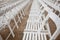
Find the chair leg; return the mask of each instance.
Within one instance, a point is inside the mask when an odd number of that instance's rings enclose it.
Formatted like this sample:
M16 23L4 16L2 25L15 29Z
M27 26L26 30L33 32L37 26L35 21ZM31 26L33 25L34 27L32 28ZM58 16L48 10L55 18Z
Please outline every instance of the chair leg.
M16 18L13 19L16 25L17 29L19 28L17 23L15 19Z
M20 22L21 24L21 20L18 14L17 17L18 15L18 19Z
M8 40L8 39L11 34L11 32L10 32L6 39L7 40ZM12 30L16 29L15 28L15 27L14 25Z
M15 36L12 29L10 25L8 24L9 29L13 37Z
M25 15L24 10L22 10L22 13L24 17Z
M23 16L21 12L20 13L22 20L23 18Z
M51 34L48 22L46 23L46 27L49 33L49 37L51 38Z

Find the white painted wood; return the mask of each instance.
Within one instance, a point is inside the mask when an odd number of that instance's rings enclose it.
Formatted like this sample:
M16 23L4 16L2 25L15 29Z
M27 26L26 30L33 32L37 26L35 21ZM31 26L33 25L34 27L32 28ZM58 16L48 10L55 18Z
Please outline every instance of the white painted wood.
M27 33L26 40L28 40L29 33Z
M27 39L26 38L26 33L24 33L23 40Z
M16 2L15 4L9 5L0 9L6 11L6 9L9 9L9 11L8 12L4 13L4 15L1 16L0 17L1 20L0 20L0 24L1 26L0 27L2 28L2 26L5 27L5 25L8 25L8 28L9 28L10 32L9 35L7 37L6 40L8 40L9 36L12 34L13 37L15 37L15 35L13 31L15 29L15 26L18 28L18 24L17 24L20 21L21 24L21 19L20 18L21 16L19 17L19 16L17 16L18 17L18 21L16 23L15 16L19 13L19 11L21 11L22 10L23 13L22 14L23 16L25 16L25 13L24 13L23 8L30 2L30 0L27 1L24 1L22 4L20 4L12 9L10 10L9 8L14 6L14 5L17 5L20 1ZM14 21L16 25L13 26L13 28L11 28L11 26L10 26L10 22L12 18L12 20L14 20ZM23 5L23 4L25 4ZM1 24L2 24L2 25ZM4 25L4 26L3 26Z
M23 16L21 12L20 13L22 20L23 18Z
M17 23L14 17L15 26L16 24L17 30L19 28Z
M29 40L33 39L32 38L31 32L30 35Z
M16 35L14 34L12 29L9 23L8 25L9 29L13 37Z
M56 38L60 33L60 32L57 31L60 30L59 25L60 25L59 21L60 23L59 19L60 21L60 18L54 13L52 11L44 2L40 1L42 5L43 3L44 5L43 6L45 7L48 13L49 17L53 20L56 25L57 29L53 35L51 36L50 40L55 40Z
M45 15L42 13L46 10L45 9L44 7L42 10L38 8L40 8L38 2L37 4L37 0L33 0L33 4L32 4L30 12L29 17L27 21L26 30L25 28L24 33L26 33L26 34L30 33L29 40L47 40L46 35L50 34L49 33L49 31L47 30L41 30L45 27L43 26L46 25L46 22L49 18L48 14L45 18ZM43 17L44 20L43 21L41 17ZM43 7L42 5L41 8ZM41 10L41 15L40 13ZM36 8L35 6L36 4ZM39 11L38 12L38 10L39 10ZM41 25L41 23L42 23L42 24ZM49 27L49 26L48 25L48 27ZM24 38L23 37L23 39L24 39ZM27 40L27 39L26 38L26 40Z
M20 22L21 24L21 20L18 14L17 17L18 15L18 19Z
M32 40L35 40L34 35L34 34L33 32Z
M41 40L40 33L38 33L38 40Z
M49 23L46 23L46 27L49 33L48 37L49 36L51 39L51 33L49 25Z
M60 7L58 6L57 6L51 2L50 2L47 0L43 0L43 1L56 10L58 10L60 13ZM57 2L57 1L56 0L56 2Z

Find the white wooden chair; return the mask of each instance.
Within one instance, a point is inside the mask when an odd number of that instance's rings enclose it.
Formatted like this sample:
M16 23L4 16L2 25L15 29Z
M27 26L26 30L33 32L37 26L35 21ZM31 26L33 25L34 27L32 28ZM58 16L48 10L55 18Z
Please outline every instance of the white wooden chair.
M46 35L50 35L48 36L52 35L50 33L50 31L48 23L45 22L48 20L49 16L48 17L47 15L45 19L45 15L43 16L43 12L41 12L41 15L39 15L37 14L41 11L33 12L35 11L31 9L31 12L27 21L26 30L25 28L24 33L23 40L47 40L47 39ZM47 30L44 29L44 25L46 25ZM44 19L43 21L41 17L42 15ZM38 21L41 19L42 21ZM37 17L40 16L39 18ZM33 3L32 5L34 5ZM38 4L37 3L37 5L38 5ZM38 8L38 10L39 10L39 9ZM43 9L43 11L44 11L44 10ZM36 17L36 15L37 15L37 16ZM37 19L36 20L36 18L37 18Z
M29 1L30 0L26 1L24 4L23 2L24 6L22 5L20 5L14 9L12 10L16 10L12 13L15 15L14 13L16 13L17 14L20 10L21 8L25 8L24 7ZM18 28L18 27L17 23L20 21L21 23L21 19L19 18L22 18L18 16L18 21L16 22L15 18L13 18L13 19L15 23L17 28ZM24 11L22 9L22 14L20 13L22 17L25 16ZM10 33L6 39L7 40L11 33ZM15 26L13 29L14 31ZM26 4L25 5L25 3L26 3ZM19 10L19 8L20 8L20 9Z
M6 14L2 15L0 18L1 19L0 22L1 27L0 25L1 29L3 25L4 28L6 24L7 26L8 24L8 27L10 31L9 35L7 36L6 40L8 40L9 37L12 33L13 38L15 35L13 31L15 28L15 26L16 26L18 30L18 24L17 23L20 22L21 24L21 18L20 20L21 16L18 15L19 11L21 11L23 12L19 14L23 16L21 17L25 16L25 14L23 10L23 9L30 1L31 0L25 1L21 4L17 6L10 10L11 11L6 12ZM16 25L14 25L13 28L11 28L10 23L11 19L14 20L14 21ZM16 22L15 16L17 15L18 19L18 21ZM6 7L9 8L11 6ZM19 1L18 0L18 2L19 2ZM23 6L23 4L24 4L24 5ZM12 4L12 6L13 6L13 5ZM2 8L2 10L3 10L3 9Z
M56 29L57 28L55 32L54 32L52 36L51 34L50 40L55 40L56 38L60 33L59 29L60 31L60 26L59 28L60 24L60 18L54 13L53 12L44 2L40 1L41 4L45 7L47 12L48 12L49 17L53 20L56 25Z

